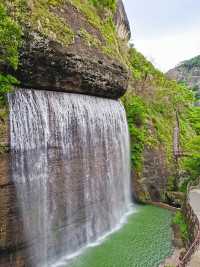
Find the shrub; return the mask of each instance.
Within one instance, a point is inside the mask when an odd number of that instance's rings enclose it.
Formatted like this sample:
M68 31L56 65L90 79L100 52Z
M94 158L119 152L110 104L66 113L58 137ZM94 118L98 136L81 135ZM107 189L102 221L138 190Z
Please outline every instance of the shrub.
M183 240L188 240L189 236L188 229L188 227L185 221L183 214L179 211L177 212L176 213L173 219L173 223L179 226L180 232L181 232L181 236Z
M19 59L18 54L18 50L21 44L21 30L17 23L8 15L6 10L4 6L0 3L0 64L13 68L13 69L17 69ZM17 83L17 80L12 76L4 72L0 72L0 104L3 105L5 104L5 94L9 91L11 90L12 85Z
M126 109L129 128L129 130L131 141L131 156L132 166L136 169L134 170L140 171L142 164L143 155L145 139L145 122L147 114L147 111L144 103L140 97L132 95L128 96L127 96L123 99L124 101L125 109Z
M116 7L116 0L91 0L92 3L96 6L101 6L105 8L112 9L110 10L114 11Z

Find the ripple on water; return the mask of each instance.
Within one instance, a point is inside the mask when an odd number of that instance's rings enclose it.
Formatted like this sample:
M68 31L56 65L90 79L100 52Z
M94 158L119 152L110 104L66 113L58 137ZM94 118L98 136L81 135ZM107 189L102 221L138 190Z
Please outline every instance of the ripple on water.
M138 212L131 215L128 220L127 224L120 230L113 234L100 245L96 247L89 248L81 255L76 258L65 266L76 267L156 267L167 257L172 253L172 231L170 226L172 215L170 211L151 206L142 206L138 208Z

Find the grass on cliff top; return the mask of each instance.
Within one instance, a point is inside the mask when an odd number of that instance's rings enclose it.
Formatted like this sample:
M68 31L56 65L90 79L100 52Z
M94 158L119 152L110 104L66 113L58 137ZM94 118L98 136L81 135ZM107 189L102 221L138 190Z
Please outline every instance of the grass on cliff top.
M124 63L124 59L123 54L121 51L120 44L115 27L113 20L113 11L115 8L115 1L109 0L103 0L100 6L99 2L101 2L101 1L91 0L92 1L84 0L69 0L71 4L77 8L86 18L89 23L94 27L100 31L105 40L105 44L101 44L96 38L96 37L88 33L87 35L90 35L90 39L93 39L93 43L96 47L101 49L104 54L111 56L111 57L119 60ZM101 8L104 7L104 9ZM111 10L112 12L109 11Z
M123 61L123 56L120 50L120 45L113 20L113 17L116 4L116 0L105 0L101 1L97 0L36 0L29 1L23 0L6 0L6 5L12 17L16 19L21 25L26 24L30 26L35 30L57 42L61 43L62 45L67 46L74 43L75 36L80 34L89 46L93 46L101 50L105 54L113 58ZM90 24L94 27L99 30L105 40L103 43L97 37L90 33L85 28L84 31L80 28L77 32L72 29L67 21L55 13L58 8L61 12L67 3L69 3L79 10Z
M99 246L87 249L81 256L75 259L69 266L72 267L141 267L156 267L167 257L172 253L172 232L170 227L172 218L171 212L166 210L151 206L142 206L138 208L137 213L133 214L129 217L128 223L119 231L113 234L103 243Z
M48 1L40 0L27 1L23 0L6 0L6 4L8 8L10 15L18 21L21 25L25 24L31 26L34 30L39 32L45 36L49 37L53 40L58 42L66 46L74 42L74 33L65 20L54 12L54 7L62 7L65 1L61 0L46 0Z

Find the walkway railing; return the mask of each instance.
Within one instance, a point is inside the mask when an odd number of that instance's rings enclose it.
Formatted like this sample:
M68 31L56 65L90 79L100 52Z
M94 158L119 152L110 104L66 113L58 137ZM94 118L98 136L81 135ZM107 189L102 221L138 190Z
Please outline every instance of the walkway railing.
M197 250L200 246L200 223L198 218L190 204L189 197L188 198L191 187L189 183L187 190L187 197L184 209L184 212L189 224L189 229L191 236L190 240L189 241L187 252L183 255L180 256L179 261L177 265L177 267L186 267L187 265L190 261L192 256Z
M196 252L200 245L200 231L199 231L197 236L194 242L193 242L191 246L187 252L184 256L183 258L179 259L179 263L178 263L177 267L183 267L187 266L187 265L190 261L193 254Z

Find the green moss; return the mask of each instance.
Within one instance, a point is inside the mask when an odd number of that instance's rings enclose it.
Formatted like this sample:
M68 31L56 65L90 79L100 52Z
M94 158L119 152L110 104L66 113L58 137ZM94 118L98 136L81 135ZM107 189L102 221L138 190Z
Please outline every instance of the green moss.
M63 45L67 46L73 43L75 35L80 33L79 32L75 33L70 27L64 19L56 14L56 10L62 7L69 2L84 15L88 22L102 34L104 41L99 40L85 29L80 29L82 36L88 44L97 47L105 54L122 62L125 62L123 53L121 51L120 45L113 21L113 15L116 4L116 0L105 0L101 1L95 0L47 0L45 1L41 0L33 1L30 3L24 0L6 0L6 3L13 17L21 24L25 24L29 25L42 34L49 37L54 40L59 42Z
M105 41L102 43L103 42L98 42L97 47L101 49L103 53L124 63L125 62L124 57L120 50L120 44L113 21L113 14L108 14L104 17L99 15L99 11L97 7L90 1L84 0L70 0L71 4L75 7L81 12L83 13L89 23L94 27L99 30L103 37ZM95 37L93 37L93 42L97 43L96 42ZM101 12L102 16L103 12Z
M3 154L10 152L9 151L9 147L6 145L1 145L0 143L0 155Z
M80 32L79 30L79 35L84 39L88 46L91 46L97 48L101 46L101 41L100 43L99 39L96 38L83 28L81 28Z
M61 7L66 2L63 0L50 0L46 1L40 0L30 2L30 3L24 0L16 0L12 1L10 0L6 0L7 5L9 8L10 14L22 25L26 25L31 26L34 30L38 31L45 36L47 36L65 46L67 46L72 43L73 43L75 34L64 19L56 14L55 9L57 7Z
M49 2L45 4L43 0L39 1L39 0L35 2L35 4L33 10L31 14L31 19L33 26L46 36L50 37L51 39L61 43L62 44L66 46L74 42L74 34L72 30L67 24L65 20L61 17L56 15L53 11L50 10L51 4L53 2L52 6L59 3L60 5L61 1L49 1Z

